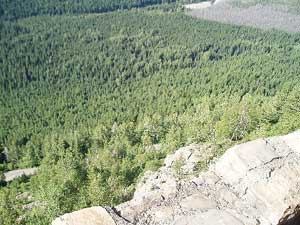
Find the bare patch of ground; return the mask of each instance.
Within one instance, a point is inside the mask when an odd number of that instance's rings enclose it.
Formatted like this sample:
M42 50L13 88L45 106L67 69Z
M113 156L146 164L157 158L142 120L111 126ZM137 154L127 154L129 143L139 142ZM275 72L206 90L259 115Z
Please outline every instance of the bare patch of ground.
M207 8L212 6L212 2L211 1L207 1L205 2L197 3L189 4L185 5L185 8L188 9L195 10Z
M14 180L15 179L19 177L26 176L31 176L35 174L36 174L37 168L29 168L27 169L23 169L15 170L4 173L6 183L7 182L9 182Z
M300 32L300 15L295 14L290 12L288 5L278 4L263 4L259 3L245 7L239 7L229 1L223 1L221 0L214 4L209 7L192 9L187 10L187 14L195 17L225 23L238 25L249 26L265 29L272 29L272 28L286 31L291 32Z

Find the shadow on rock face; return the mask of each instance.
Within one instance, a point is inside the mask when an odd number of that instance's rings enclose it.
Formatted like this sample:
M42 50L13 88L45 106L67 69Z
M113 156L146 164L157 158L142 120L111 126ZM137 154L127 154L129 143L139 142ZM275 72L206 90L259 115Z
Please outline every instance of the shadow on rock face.
M285 211L284 215L280 220L278 224L279 225L300 225L300 205L295 206L297 207L290 207Z

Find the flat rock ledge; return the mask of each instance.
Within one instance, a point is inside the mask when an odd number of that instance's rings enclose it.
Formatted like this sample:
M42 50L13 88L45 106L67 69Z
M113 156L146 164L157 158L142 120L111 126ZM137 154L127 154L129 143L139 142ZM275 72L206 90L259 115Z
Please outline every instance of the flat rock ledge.
M94 207L67 214L54 220L52 225L123 225L127 224L148 225L240 225L296 225L300 223L300 132L297 131L288 135L256 140L229 148L216 162L211 164L208 170L199 174L195 168L202 162L211 159L214 147L194 144L181 148L166 158L164 166L155 172L147 172L138 184L132 200L112 208L108 207Z

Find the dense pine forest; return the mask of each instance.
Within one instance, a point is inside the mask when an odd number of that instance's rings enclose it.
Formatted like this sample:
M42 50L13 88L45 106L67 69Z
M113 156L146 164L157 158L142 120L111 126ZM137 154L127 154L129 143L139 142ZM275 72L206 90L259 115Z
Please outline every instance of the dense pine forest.
M127 9L138 8L155 5L163 5L168 8L168 3L180 3L189 2L187 3L206 1L204 0L24 0L0 0L0 18L7 20L13 20L27 17L31 16L44 15L56 15L69 14L92 13L101 13L113 11L118 10L123 10Z
M130 199L137 181L144 171L158 169L166 154L188 143L208 143L216 146L216 156L232 144L264 136L282 134L300 128L300 33L291 34L274 30L270 31L227 25L195 19L185 15L177 6L124 10L100 14L85 14L91 12L103 12L152 4L161 1L78 1L70 6L67 1L19 1L0 0L2 19L0 25L0 151L8 151L8 159L0 161L0 225L20 224L45 225L58 215L92 205L114 205ZM3 173L11 169L38 167L38 174L32 178L22 177L10 183L4 183ZM155 151L148 150L155 144L160 144L161 148Z
M0 0L0 17L7 19L15 19L22 18L30 16L34 16L43 14L58 15L70 13L98 13L111 11L121 9L129 9L135 7L140 7L144 6L157 4L161 4L163 0L76 0L78 1L70 0L32 0L28 1L18 0Z

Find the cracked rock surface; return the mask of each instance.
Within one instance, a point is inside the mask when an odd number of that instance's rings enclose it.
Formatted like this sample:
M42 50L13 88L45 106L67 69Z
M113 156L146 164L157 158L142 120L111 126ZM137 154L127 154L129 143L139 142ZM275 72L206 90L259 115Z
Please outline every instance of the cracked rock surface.
M67 214L69 217L52 225L78 225L85 224L89 225L108 224L168 225L199 225L284 225L287 220L292 221L292 217L299 214L300 192L300 131L288 135L257 140L235 146L227 150L224 155L209 167L208 171L195 174L194 169L198 162L209 159L213 151L213 147L194 144L181 148L166 158L164 166L155 172L147 172L137 186L133 199L113 208L101 208L105 218L112 223L96 223L72 221L72 214L77 217L79 212L88 212L81 210L75 213ZM180 164L180 170L177 169ZM84 218L85 214L80 217ZM91 210L92 208L83 210Z

